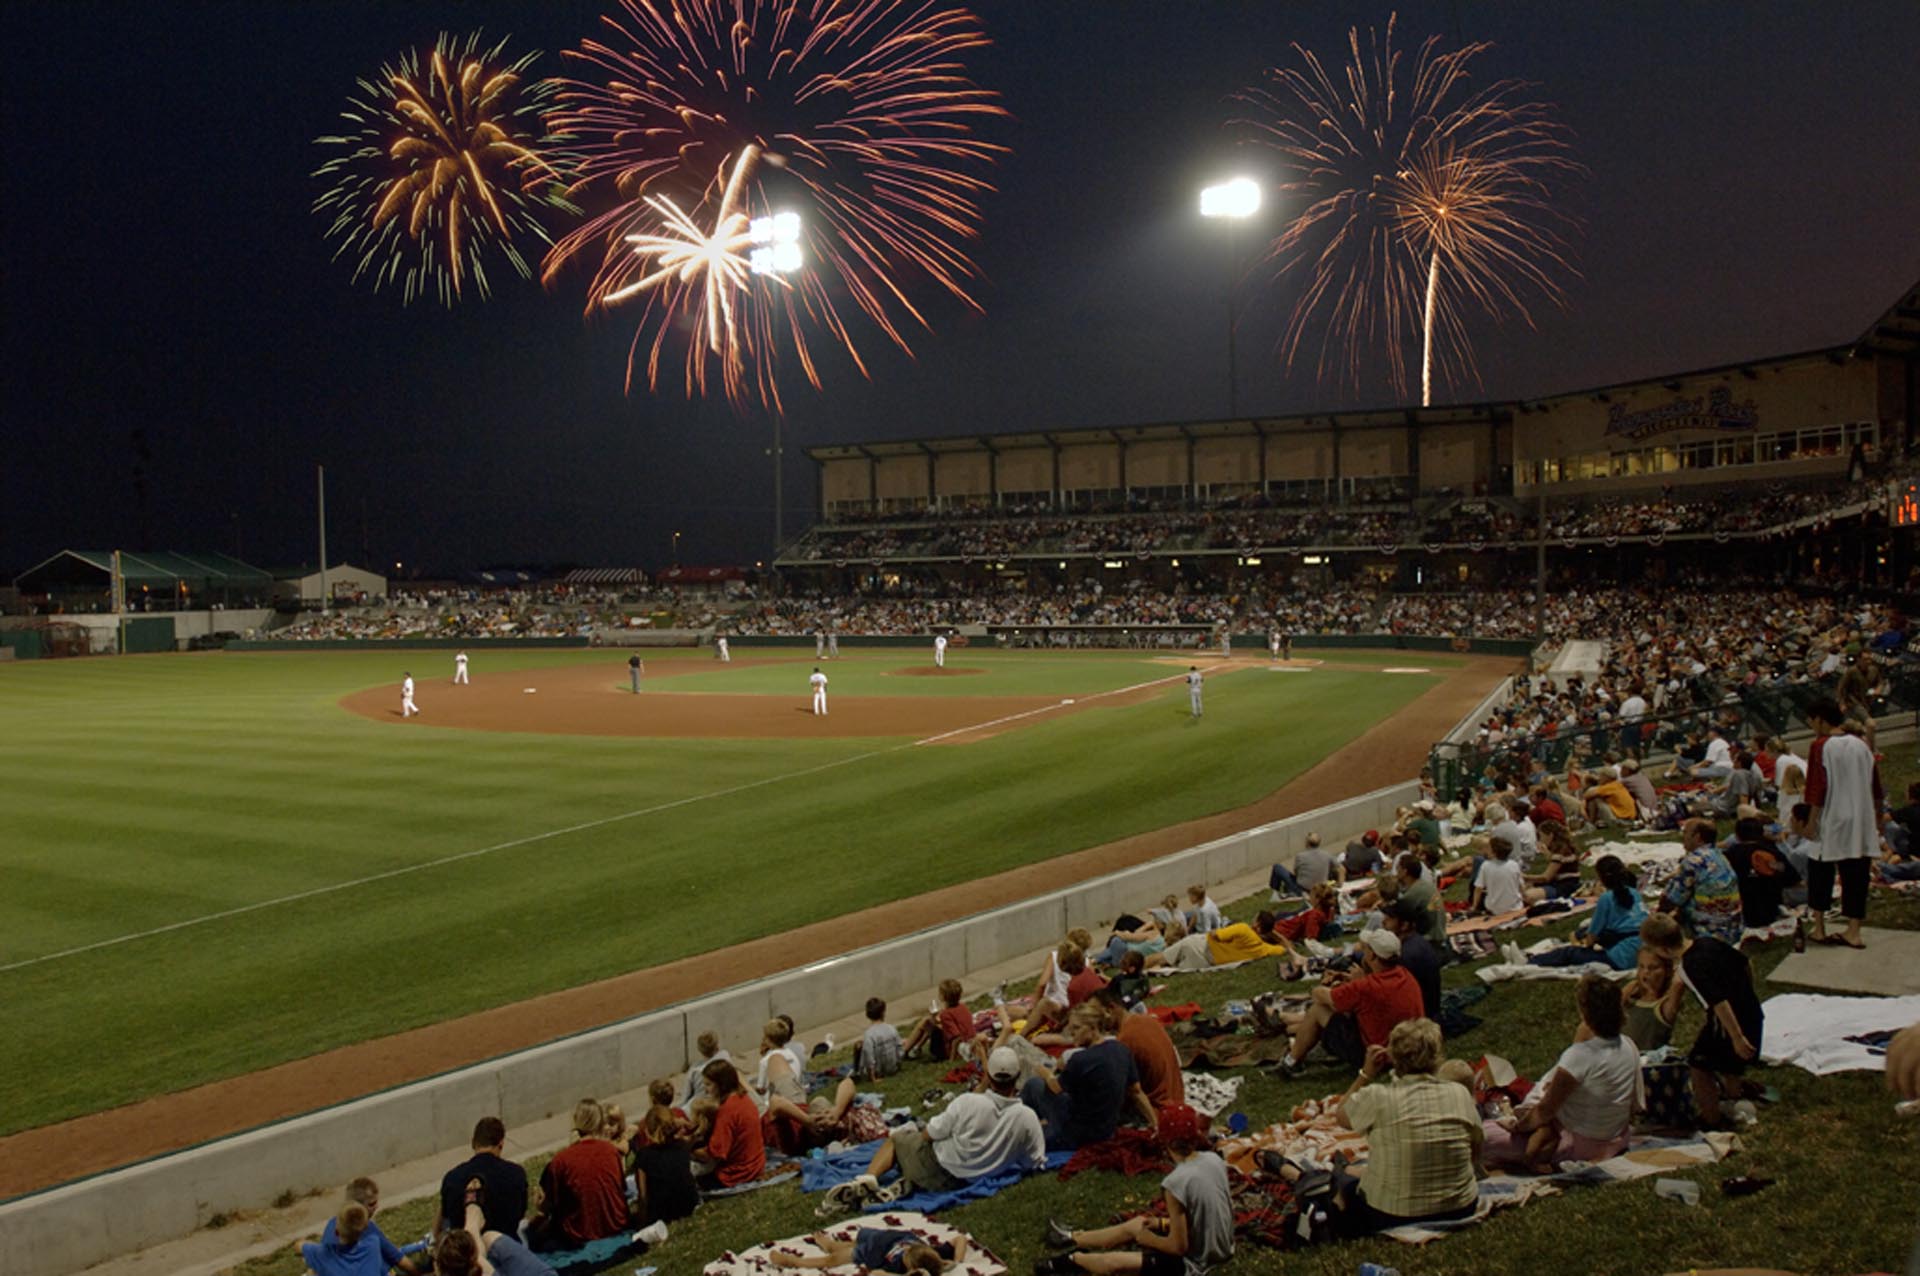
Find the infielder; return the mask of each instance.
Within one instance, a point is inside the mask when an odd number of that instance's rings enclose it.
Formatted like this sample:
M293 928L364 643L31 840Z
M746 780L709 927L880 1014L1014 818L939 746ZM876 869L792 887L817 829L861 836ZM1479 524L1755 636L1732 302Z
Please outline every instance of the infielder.
M721 663L730 663L730 654L728 644L728 639L724 636L717 636L715 641L717 657Z
M1277 629L1270 631L1269 639L1270 659L1276 661L1280 660L1281 636Z
M948 638L943 634L935 636L934 645L934 655L936 667L944 668L945 658L948 645Z
M1223 658L1231 658L1231 633L1229 629L1223 628L1221 632L1221 653Z
M401 689L403 718L409 717L420 712L414 702L415 690L415 683L410 673L403 673L403 680Z
M465 652L461 651L456 655L455 662L456 667L453 681L455 685L466 685L470 683L468 670L469 658Z
M824 630L815 630L816 661L824 658L826 649L826 636Z
M839 655L837 632L833 631L829 631L827 635L828 653L828 657L837 659Z
M1196 666L1190 666L1190 671L1186 679L1189 691L1191 717L1198 718L1202 716L1203 676Z
M828 678L816 665L809 679L812 689L812 710L815 715L824 715L828 714L827 703L827 692Z
M1292 640L1290 632L1286 632L1281 635L1281 660L1290 662L1291 658L1291 652Z
M636 652L630 656L628 663L631 689L632 693L637 694L641 692L641 679L644 668L643 662Z

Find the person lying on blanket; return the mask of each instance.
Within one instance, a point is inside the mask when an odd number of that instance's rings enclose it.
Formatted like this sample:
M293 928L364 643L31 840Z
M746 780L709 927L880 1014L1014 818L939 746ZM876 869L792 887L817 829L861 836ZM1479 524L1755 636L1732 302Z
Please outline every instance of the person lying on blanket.
M1205 1276L1212 1266L1230 1261L1234 1250L1234 1218L1226 1167L1220 1157L1209 1149L1203 1118L1187 1104L1170 1105L1160 1116L1159 1138L1174 1158L1174 1167L1161 1182L1165 1219L1136 1215L1115 1226L1077 1232L1050 1219L1045 1233L1048 1244L1073 1252L1057 1254L1036 1264L1036 1276L1068 1276L1073 1273L1142 1273L1146 1276Z
M1235 923L1207 932L1194 934L1168 946L1163 952L1146 956L1146 969L1165 967L1177 970L1196 971L1269 956L1288 956L1294 951L1291 946L1275 929L1275 917L1271 912L1261 911L1252 924Z
M815 1232L809 1239L822 1253L803 1257L774 1249L769 1258L776 1267L821 1269L852 1265L865 1271L895 1273L904 1276L939 1276L947 1264L961 1261L968 1249L967 1238L961 1235L952 1245L932 1245L918 1233L901 1229L862 1227L851 1241L840 1241L823 1232Z

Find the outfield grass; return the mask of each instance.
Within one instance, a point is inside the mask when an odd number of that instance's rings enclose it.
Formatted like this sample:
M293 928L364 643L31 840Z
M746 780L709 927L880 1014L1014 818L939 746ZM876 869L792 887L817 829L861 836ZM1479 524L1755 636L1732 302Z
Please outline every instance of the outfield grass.
M1703 1189L1700 1207L1688 1207L1653 1196L1652 1178L1600 1188L1576 1188L1497 1215L1484 1224L1418 1249L1377 1238L1288 1253L1241 1245L1228 1271L1245 1275L1350 1276L1364 1260L1395 1267L1409 1276L1528 1276L1543 1273L1626 1276L1727 1267L1828 1274L1902 1270L1915 1234L1910 1167L1920 1163L1920 1121L1895 1119L1882 1073L1843 1073L1819 1079L1797 1068L1759 1068L1754 1074L1779 1089L1782 1098L1740 1135L1744 1147L1723 1163L1667 1174L1696 1181ZM1040 1243L1047 1218L1090 1227L1148 1204L1158 1181L1095 1171L1062 1182L1052 1175L1031 1178L997 1196L944 1214L1022 1274L1047 1252ZM622 1273L642 1265L657 1266L664 1276L692 1276L723 1251L810 1231L819 1199L788 1184L708 1204L672 1229L667 1245L602 1269ZM1502 983L1472 1009L1484 1023L1449 1045L1462 1058L1499 1053L1534 1078L1551 1067L1578 1024L1571 983ZM1256 1128L1285 1119L1299 1102L1345 1089L1347 1070L1323 1063L1290 1080L1245 1068L1238 1104ZM1208 1011L1273 986L1270 962L1231 971L1175 978L1159 1002L1199 1001ZM937 1088L946 1066L910 1061L900 1074L875 1085L892 1103L919 1106L921 1092ZM396 1240L417 1239L430 1225L435 1202L420 1201L381 1212L382 1226ZM1869 924L1920 930L1920 901L1875 891ZM235 1276L297 1276L304 1268L292 1247L235 1269ZM1775 943L1753 953L1763 998L1791 988L1765 985L1765 977L1787 954L1788 944ZM1715 1185L1742 1174L1774 1179L1775 1185L1749 1198L1724 1197ZM1676 1026L1675 1042L1691 1042L1702 1015L1689 999ZM1449 967L1447 986L1475 983L1474 967ZM1568 922L1526 933L1529 940L1572 930ZM1261 906L1263 895L1227 908L1236 917ZM526 1163L536 1179L543 1157Z
M1210 687L1204 723L1188 719L1183 688L1171 684L1145 703L1105 705L959 747L915 748L897 739L671 741L402 729L343 712L338 697L413 669L429 705L451 656L317 652L28 663L0 671L0 771L10 782L9 836L0 847L0 997L20 1031L0 1042L0 1133L19 1130L734 943L1247 803L1278 787L1433 684L1331 665L1310 675L1237 674ZM990 673L955 679L882 677L887 668L930 662L930 652L865 654L833 665L836 690L872 683L872 694L1084 694L1168 675L1168 666L1141 655L955 652ZM487 652L475 657L475 674L605 660L619 679L621 653ZM450 863L435 861L676 802L685 804ZM763 671L704 669L681 683Z

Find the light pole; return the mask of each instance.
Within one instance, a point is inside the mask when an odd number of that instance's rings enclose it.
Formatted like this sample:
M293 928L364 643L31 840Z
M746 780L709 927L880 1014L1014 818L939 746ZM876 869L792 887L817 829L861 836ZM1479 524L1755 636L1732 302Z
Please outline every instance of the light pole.
M1226 182L1203 188L1200 195L1200 211L1203 217L1225 220L1228 228L1229 272L1226 298L1229 417L1238 416L1236 332L1237 324L1238 225L1257 213L1261 205L1261 187L1249 177L1238 177Z
M749 223L749 237L753 246L749 253L749 266L753 274L779 276L799 271L804 264L801 242L802 226L800 216L792 211L756 217ZM781 442L781 411L777 406L773 412L773 443L770 453L773 462L775 533L772 556L778 556L784 537L783 479L783 450Z
M675 567L679 566L678 551L678 542L683 533L680 531L676 530L671 533L672 541L672 562Z

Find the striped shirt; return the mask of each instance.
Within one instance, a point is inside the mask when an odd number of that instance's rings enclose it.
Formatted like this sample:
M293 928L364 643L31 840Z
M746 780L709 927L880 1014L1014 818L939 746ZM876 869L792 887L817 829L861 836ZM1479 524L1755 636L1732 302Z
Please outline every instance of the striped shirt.
M1473 1165L1473 1135L1481 1130L1479 1115L1465 1086L1427 1074L1417 1074L1363 1087L1345 1099L1342 1108L1351 1127L1368 1136L1368 1155L1363 1187L1367 1203L1380 1212L1404 1218L1417 1218L1474 1205L1478 1192Z

